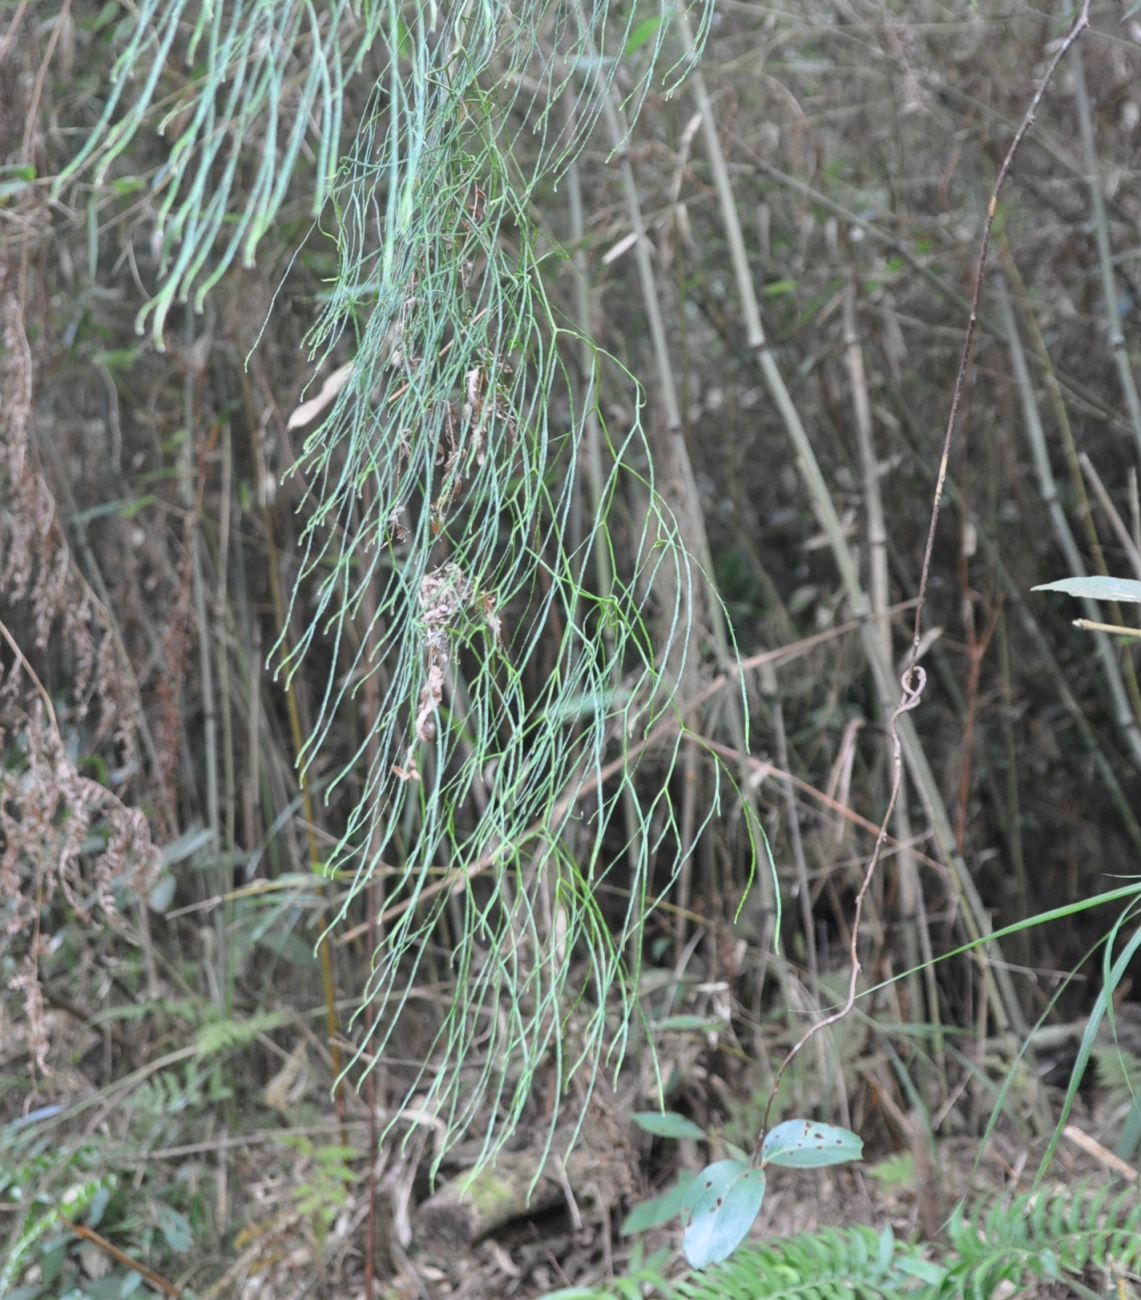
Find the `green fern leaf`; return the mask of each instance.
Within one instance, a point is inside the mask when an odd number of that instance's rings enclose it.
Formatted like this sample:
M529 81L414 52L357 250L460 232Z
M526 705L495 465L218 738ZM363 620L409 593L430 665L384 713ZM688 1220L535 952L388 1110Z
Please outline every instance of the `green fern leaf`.
M195 1045L198 1058L203 1060L222 1052L240 1048L255 1040L257 1036L279 1027L289 1019L284 1012L271 1011L259 1013L245 1020L229 1019L209 1022L201 1026L196 1035Z

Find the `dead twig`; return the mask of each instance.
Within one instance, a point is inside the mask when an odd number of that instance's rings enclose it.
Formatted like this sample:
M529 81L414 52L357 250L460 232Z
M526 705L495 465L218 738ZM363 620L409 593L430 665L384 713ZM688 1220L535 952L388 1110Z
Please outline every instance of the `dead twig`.
M73 1223L62 1212L58 1211L66 1227L78 1237L97 1247L118 1264L139 1274L149 1286L165 1295L179 1299L183 1294L182 1290L124 1252L103 1236L85 1225Z
M844 1004L831 1015L813 1023L788 1052L775 1073L766 1104L755 1151L758 1156L768 1129L770 1114L784 1076L794 1058L816 1034L847 1017L854 1006L860 972L859 943L863 906L878 866L902 782L902 747L898 727L903 716L920 706L927 676L918 661L934 544L940 516L951 451L974 348L982 286L1000 194L1018 152L1060 62L1089 23L1090 0L1083 0L1081 11L1057 49L1022 120L1001 165L987 207L966 328L946 426L918 588L909 663L900 680L901 696L889 724L893 772L892 787L874 848L855 901L849 949L850 971L848 992Z

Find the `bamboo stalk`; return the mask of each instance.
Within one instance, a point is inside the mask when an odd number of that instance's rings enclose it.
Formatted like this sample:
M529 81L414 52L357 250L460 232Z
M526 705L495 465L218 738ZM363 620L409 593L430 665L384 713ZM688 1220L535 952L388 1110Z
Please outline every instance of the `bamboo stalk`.
M226 895L230 886L223 842L218 754L218 707L212 647L213 639L211 622L207 609L202 530L207 448L199 447L194 340L195 316L187 311L184 324L183 416L186 438L182 448L181 485L189 522L186 543L191 549L193 611L196 624L202 706L207 824L211 834L211 849L219 864L215 873L215 890L221 897ZM229 957L227 932L228 908L217 909L214 919L214 960L218 964L212 991L221 1015L228 1016L231 1008Z
M1141 553L1115 506L1109 493L1087 453L1081 451L1077 456L1080 468L1100 506L1124 553L1128 558L1136 576L1141 578Z
M1029 371L1009 295L999 293L999 306L1005 320L1009 353L1014 376L1022 401L1024 430L1030 445L1041 496L1070 576L1086 576L1087 569L1062 505L1049 457ZM1115 721L1125 740L1135 764L1141 763L1141 730L1130 704L1113 647L1104 635L1095 636L1095 650L1111 701ZM1084 597L1081 602L1088 620L1095 623L1103 622L1098 603Z
M344 1143L345 1139L346 1106L343 1073L343 1055L341 1051L332 942L327 934L322 934L317 945L317 954L321 973L326 1035L333 1077L333 1099ZM261 481L261 459L258 451L256 422L250 421L253 459L258 471L257 498L260 503L267 553L267 569L276 628L283 643L289 644L288 613L281 586L278 555L273 529L273 520ZM321 858L316 829L316 814L310 782L305 772L298 767L296 774L299 789L310 870L317 873ZM289 729L295 763L299 763L306 747L294 675L286 674L284 690ZM252 404L246 385L247 404Z
M675 501L683 522L683 540L705 574L708 593L705 612L720 667L725 667L735 660L735 650L721 601L712 587L714 570L698 487L682 429L682 415L637 184L627 149L628 126L612 88L608 87L602 101L602 113L619 163L628 215L635 239L634 252L657 373L656 393L666 422L664 449L670 480L678 480ZM696 819L697 753L688 746L684 761L680 864L677 885L682 904L686 906L691 890L693 828ZM682 695L691 694L695 659L683 644L679 662L671 674ZM745 754L748 749L747 712L730 709L729 726L736 753ZM775 883L762 871L757 879L765 905L777 907ZM738 767L741 799L748 799L749 786L744 769ZM691 29L685 21L686 50L693 49ZM685 724L697 729L698 719L691 714ZM752 807L753 825L760 824Z
M862 617L871 606L860 582L858 571L833 501L811 443L765 335L728 172L704 80L698 68L690 80L702 117L708 155L719 199L746 328L747 344L781 417L817 521L827 540L854 616ZM896 719L902 753L932 827L939 854L951 867L951 877L970 939L978 940L993 928L965 862L955 849L950 818L908 711ZM1001 1029L1024 1030L1021 1008L997 944L988 955L979 951L980 970ZM890 661L883 657L879 637L870 624L861 624L861 641L879 695L893 698L899 689ZM684 11L678 10L678 33L683 43L691 37Z
M1108 335L1139 458L1141 458L1141 401L1125 341L1114 273L1104 198L1101 186L1092 119L1084 71L1083 50L1077 45L1070 56L1073 89L1090 195L1093 223L1101 273Z
M889 565L885 517L865 366L858 328L856 272L853 265L844 299L843 324L846 362L852 394L853 412L864 492L870 601L878 632L881 658L892 661L891 623L881 618L889 603ZM917 864L908 846L914 841L905 787L901 788L894 815L896 838L902 846L898 859L897 878L899 882L901 931L907 970L917 970L923 963L926 998L920 998L921 987L918 976L909 981L908 995L913 1016L926 1001L927 1013L935 1027L939 1025L939 1003L933 965L934 947L926 924ZM894 706L894 696L879 697L882 719L887 720ZM940 1078L946 1078L946 1070L940 1070ZM943 1050L940 1038L936 1049Z

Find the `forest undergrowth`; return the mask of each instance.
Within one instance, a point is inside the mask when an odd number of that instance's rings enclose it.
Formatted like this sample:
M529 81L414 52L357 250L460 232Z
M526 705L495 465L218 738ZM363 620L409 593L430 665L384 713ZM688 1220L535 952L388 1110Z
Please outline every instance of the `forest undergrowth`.
M567 0L497 5L18 1L0 11L0 1296L286 1296L1139 1295L1138 781L1141 715L1133 605L1141 576L1141 175L1141 10L1096 4L1012 8L857 0L677 7ZM718 1272L692 1269L729 1253L761 1209L757 1232ZM862 1161L824 1168L823 1142Z

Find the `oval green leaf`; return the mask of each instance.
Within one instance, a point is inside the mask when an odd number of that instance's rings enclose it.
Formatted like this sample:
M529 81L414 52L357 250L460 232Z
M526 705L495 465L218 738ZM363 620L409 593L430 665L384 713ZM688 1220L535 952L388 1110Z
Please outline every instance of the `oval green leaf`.
M657 32L662 23L663 15L659 14L646 19L635 27L626 43L624 50L624 56L628 56L657 36Z
M675 1139L690 1138L702 1139L707 1135L697 1124L685 1117L671 1112L640 1112L633 1115L633 1121L645 1131L658 1136Z
M766 1135L761 1150L761 1164L803 1169L829 1166L862 1158L862 1138L849 1130L804 1119L794 1119L779 1124Z
M686 1199L696 1177L692 1172L686 1171L679 1176L674 1185L662 1194L636 1206L624 1222L620 1231L623 1237L665 1224L678 1217L684 1210Z
M694 1268L704 1268L722 1261L731 1254L745 1237L757 1217L764 1197L766 1177L763 1169L738 1160L723 1160L709 1166L699 1174L686 1198L683 1249L687 1260Z

